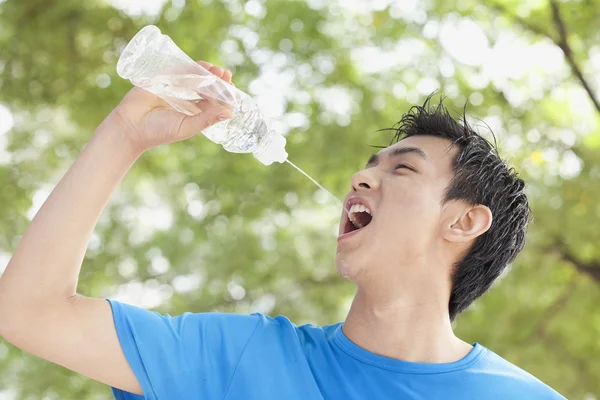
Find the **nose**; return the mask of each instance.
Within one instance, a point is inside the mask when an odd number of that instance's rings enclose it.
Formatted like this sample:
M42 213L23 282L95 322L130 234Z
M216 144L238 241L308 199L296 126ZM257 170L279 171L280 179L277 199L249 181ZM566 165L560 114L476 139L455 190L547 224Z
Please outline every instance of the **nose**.
M369 169L364 169L354 174L351 180L351 185L353 190L357 192L360 188L364 189L369 190L377 189L379 186L379 182L374 173L375 168L371 168Z

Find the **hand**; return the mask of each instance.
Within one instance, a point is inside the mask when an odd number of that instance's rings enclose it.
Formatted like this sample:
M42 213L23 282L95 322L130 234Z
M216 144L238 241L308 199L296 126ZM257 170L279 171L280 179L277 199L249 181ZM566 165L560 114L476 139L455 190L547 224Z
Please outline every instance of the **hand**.
M184 140L196 135L205 129L221 120L231 118L231 113L227 108L206 102L202 107L204 111L194 116L189 116L175 110L163 99L139 87L134 87L125 96L118 106L112 112L102 124L119 125L119 129L139 151L143 152L155 146ZM228 70L203 61L198 61L200 65L211 73L231 84L232 72Z

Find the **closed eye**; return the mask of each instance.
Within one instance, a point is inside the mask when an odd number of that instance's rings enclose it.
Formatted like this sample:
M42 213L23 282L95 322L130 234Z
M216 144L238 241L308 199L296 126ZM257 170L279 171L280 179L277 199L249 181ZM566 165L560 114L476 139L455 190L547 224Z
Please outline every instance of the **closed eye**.
M415 169L405 164L401 164L397 165L395 169L401 169L403 168L408 169L414 172L416 172Z

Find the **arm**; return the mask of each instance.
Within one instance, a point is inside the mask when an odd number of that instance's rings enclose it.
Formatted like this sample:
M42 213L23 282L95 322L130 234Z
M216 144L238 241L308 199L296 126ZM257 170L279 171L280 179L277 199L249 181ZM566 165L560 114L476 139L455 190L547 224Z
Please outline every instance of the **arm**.
M121 350L113 323L110 305L103 299L84 298L76 294L77 281L89 239L100 215L111 195L134 162L141 154L125 137L117 124L106 123L100 126L66 174L53 191L28 227L0 280L0 332L5 339L26 351L76 371L96 380L136 393L142 392ZM76 355L64 349L69 345L80 354Z
M159 98L138 88L134 87L98 128L75 162L50 195L27 229L0 280L0 333L6 340L28 352L107 384L130 392L142 394L141 388L121 349L112 317L110 305L103 299L87 298L76 294L77 281L89 239L100 215L111 195L131 166L145 150L157 145L186 139L215 123L224 110L214 108L192 117L177 113ZM216 75L230 81L232 73L213 66L209 69Z

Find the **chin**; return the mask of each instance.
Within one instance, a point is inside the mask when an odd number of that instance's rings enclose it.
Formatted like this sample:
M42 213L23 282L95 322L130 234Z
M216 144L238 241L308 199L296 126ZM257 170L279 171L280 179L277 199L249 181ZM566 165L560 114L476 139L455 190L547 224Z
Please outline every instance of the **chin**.
M347 255L337 254L335 260L336 268L338 272L342 277L351 281L356 282L359 277L364 270L364 269L360 267L358 263L354 260L351 261Z

